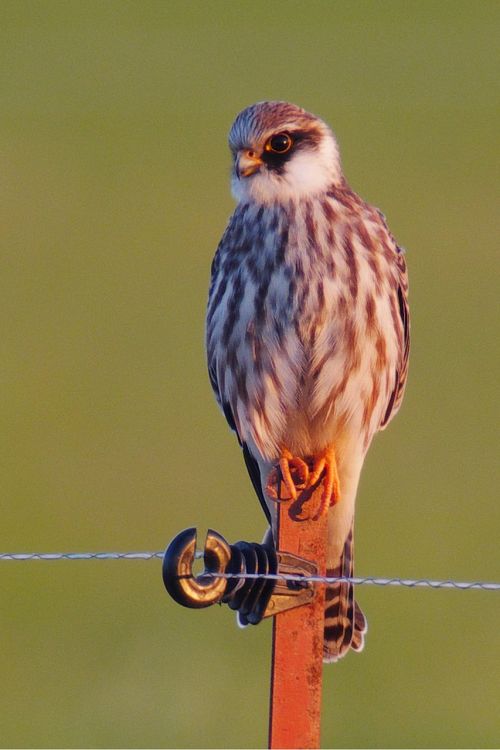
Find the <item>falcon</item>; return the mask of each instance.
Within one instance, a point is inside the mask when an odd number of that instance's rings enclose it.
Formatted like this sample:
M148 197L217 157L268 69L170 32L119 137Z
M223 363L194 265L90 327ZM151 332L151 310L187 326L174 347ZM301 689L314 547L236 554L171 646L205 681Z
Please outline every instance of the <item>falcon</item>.
M282 482L290 499L322 482L321 513L328 513L327 576L343 578L353 577L353 528L356 492L365 456L375 434L386 427L401 405L407 376L409 347L408 281L404 254L392 235L381 212L361 199L349 186L344 177L335 135L323 120L295 105L279 101L262 101L246 108L236 117L228 136L232 159L232 192L237 204L213 259L206 325L206 341L209 375L218 403L239 440L250 477L274 532L276 521L276 483ZM350 649L361 652L368 624L354 597L353 584L342 580L328 587L325 606L324 661L336 661Z

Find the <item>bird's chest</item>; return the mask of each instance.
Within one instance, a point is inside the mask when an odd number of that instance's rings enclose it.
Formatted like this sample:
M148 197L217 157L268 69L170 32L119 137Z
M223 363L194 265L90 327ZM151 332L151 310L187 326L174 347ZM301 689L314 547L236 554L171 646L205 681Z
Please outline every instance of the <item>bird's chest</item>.
M348 329L357 325L359 300L352 298L352 282L349 271L336 247L329 247L312 253L306 242L301 243L297 239L286 247L286 253L261 254L257 248L249 253L233 285L239 296L237 317L228 309L229 318L233 318L232 331L240 351L250 350L250 363L259 370L263 359L271 357L278 363L284 357L296 366L302 379L309 374L319 347L328 346L334 348L339 339L343 337Z
M222 400L231 404L241 437L250 431L262 441L275 445L279 435L289 431L310 436L315 424L329 422L333 430L343 422L359 419L366 404L382 401L390 384L387 376L381 386L376 371L393 369L397 342L381 337L380 330L389 329L392 313L383 258L374 259L350 229L348 222L331 225L307 219L307 215L298 221L286 223L283 219L270 221L262 230L249 227L228 243L214 282L209 313L208 345Z

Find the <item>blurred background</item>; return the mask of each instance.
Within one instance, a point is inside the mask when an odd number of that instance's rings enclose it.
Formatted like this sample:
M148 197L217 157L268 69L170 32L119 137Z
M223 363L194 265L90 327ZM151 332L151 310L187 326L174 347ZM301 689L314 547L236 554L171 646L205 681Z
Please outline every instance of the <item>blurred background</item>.
M227 132L237 111L258 99L290 99L327 119L339 137L346 176L355 190L386 213L390 227L407 252L411 283L412 351L407 397L399 417L370 449L359 491L356 540L358 574L498 581L500 574L497 450L498 398L498 272L494 202L497 172L499 4L494 2L240 2L3 0L0 10L1 99L0 182L2 211L1 338L1 551L161 550L182 527L215 528L231 540L260 540L265 524L235 440L215 406L204 364L204 317L211 258L233 207L228 186ZM194 612L178 607L163 592L160 561L0 563L0 740L3 747L253 747L266 745L271 623L240 631L226 607ZM496 747L499 739L499 596L491 592L358 588L370 626L366 650L324 670L323 747Z

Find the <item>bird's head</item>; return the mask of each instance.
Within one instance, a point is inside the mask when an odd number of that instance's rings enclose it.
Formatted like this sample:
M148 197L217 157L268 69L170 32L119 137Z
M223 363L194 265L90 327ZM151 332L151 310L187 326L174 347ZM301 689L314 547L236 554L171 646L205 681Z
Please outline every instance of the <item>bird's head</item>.
M229 145L233 156L232 191L237 201L250 201L260 203L283 202L324 192L332 185L341 183L343 178L337 142L331 130L322 120L293 104L277 101L255 103L238 114L229 132Z

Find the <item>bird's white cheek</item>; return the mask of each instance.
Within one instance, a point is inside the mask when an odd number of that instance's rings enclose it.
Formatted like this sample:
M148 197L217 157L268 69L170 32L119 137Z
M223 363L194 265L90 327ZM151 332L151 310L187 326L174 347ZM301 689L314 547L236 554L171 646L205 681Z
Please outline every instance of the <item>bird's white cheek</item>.
M238 202L244 201L244 200L249 198L249 195L246 182L246 178L239 179L235 174L231 179L231 192L235 200Z
M305 153L295 155L288 163L285 172L284 181L289 189L294 191L295 196L305 196L324 191L329 187L332 181L331 165L327 162L323 162L320 158L311 158L311 154Z

